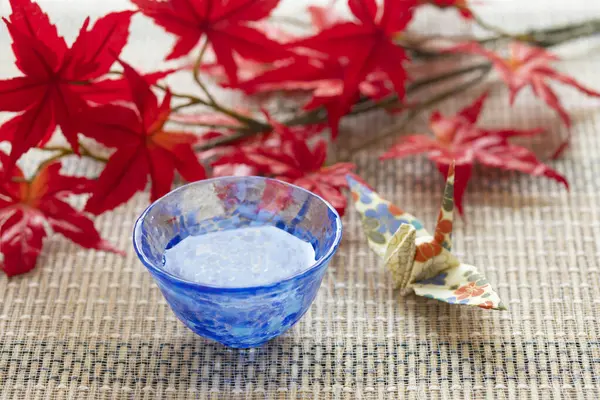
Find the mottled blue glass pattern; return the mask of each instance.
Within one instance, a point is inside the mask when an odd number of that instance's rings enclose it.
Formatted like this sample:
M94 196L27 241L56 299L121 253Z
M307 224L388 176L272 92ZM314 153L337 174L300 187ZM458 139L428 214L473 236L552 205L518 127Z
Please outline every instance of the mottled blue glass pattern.
M335 210L321 198L301 188L276 180L259 177L225 177L190 183L171 192L148 207L136 222L133 235L134 247L140 259L152 275L176 316L195 333L231 347L242 348L258 346L286 331L298 321L307 310L316 296L328 263L338 247L342 232L341 220ZM312 244L315 251L316 261L314 265L296 275L274 283L252 287L217 287L186 281L163 270L163 257L165 250L188 236L237 228L266 225L274 226Z

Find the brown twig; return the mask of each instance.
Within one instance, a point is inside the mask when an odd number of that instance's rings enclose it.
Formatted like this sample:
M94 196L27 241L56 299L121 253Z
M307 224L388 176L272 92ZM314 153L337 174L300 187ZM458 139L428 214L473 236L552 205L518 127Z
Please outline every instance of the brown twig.
M248 126L248 128L259 131L263 130L270 129L270 125L263 123L252 118L238 113L233 110L220 105L211 94L200 78L199 74L202 63L202 61L208 45L208 41L205 41L197 58L193 66L193 78L196 83L201 89L208 99L208 102L204 102L202 103L214 109L239 121ZM193 105L190 101L187 105L181 106L177 109Z
M200 78L199 74L202 63L203 58L208 46L208 40L205 40L202 46L199 54L194 63L192 71L193 75L193 78L196 83L201 89L208 99L208 104L213 105L217 104L214 98L210 93Z
M375 136L362 143L358 146L353 147L349 151L350 158L358 152L374 145L385 139L391 135L396 134L400 131L422 111L449 98L469 89L484 80L491 70L491 64L489 64L480 69L480 74L476 77L453 88L439 94L408 109L407 113L401 121L385 129Z
M489 71L491 64L488 62L463 68L429 78L416 81L408 85L407 89L407 93L415 92L422 89L423 87L435 84L473 72L486 69ZM196 147L196 150L203 151L226 144L230 144L249 137L253 135L267 131L271 129L270 126L260 131L248 130L243 130L231 135L214 139L206 142ZM283 122L288 126L293 126L322 123L327 122L327 114L325 109L316 109L295 117ZM377 101L368 101L358 104L351 110L350 115L356 115L377 109L389 107L398 103L398 96L394 94Z
M483 44L504 40L515 40L524 41L544 47L550 47L571 40L600 33L600 19L595 19L576 24L572 24L561 27L538 30L533 30L523 33L513 34L491 25L476 16L475 21L485 29L494 33L494 37L478 40ZM239 129L235 134L215 139L202 144L196 148L201 151L228 144L270 130L270 125L240 115L219 105L211 107L216 110L237 119L246 125ZM491 68L491 64L487 62L466 67L432 77L413 82L407 86L407 94L477 71L482 71L481 75L477 78L464 84L467 88L477 83L487 75ZM352 109L348 115L357 115L377 109L400 105L396 95L392 95L380 100L361 99ZM322 123L327 121L327 111L321 108L309 111L282 122L286 125L292 126ZM461 89L464 85L459 85L453 89L443 93L432 99L433 103L427 102L419 104L416 112L419 112L431 104L435 104L449 96L456 94L455 90ZM408 117L415 113L414 107L409 110ZM396 125L389 128L398 131L398 126ZM186 106L196 104L191 102ZM365 144L370 147L370 142ZM431 56L437 56L433 52Z
M38 167L34 175L36 175L46 166L62 158L73 155L76 155L74 151L70 148L57 146L51 146L49 147L36 148L39 150L54 152L58 152L59 153L43 161ZM83 144L79 143L80 152L80 156L90 158L98 162L106 163L109 159L101 156L95 155Z

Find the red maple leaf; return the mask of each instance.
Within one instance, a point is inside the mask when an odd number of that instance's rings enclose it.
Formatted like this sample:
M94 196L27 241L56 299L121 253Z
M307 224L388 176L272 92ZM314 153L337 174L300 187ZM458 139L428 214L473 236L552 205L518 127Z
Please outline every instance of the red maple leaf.
M247 80L251 79L257 75L272 68L277 65L280 60L266 61L256 61L252 59L247 59L242 57L238 54L234 54L234 58L237 68L237 80ZM202 63L200 70L203 76L209 76L219 84L224 87L231 87L236 85L237 81L230 81L228 77L228 73L224 66L217 61ZM297 39L297 37L264 20L253 24L253 26L262 32L270 39L275 40L279 43L285 43ZM183 69L193 71L197 68L195 59L183 66ZM286 53L286 57L292 55Z
M519 91L526 86L530 85L535 95L539 97L550 107L556 111L567 128L571 127L571 120L569 115L562 105L559 98L549 85L548 80L553 79L564 84L569 85L590 96L600 97L600 93L584 87L574 79L551 68L549 63L560 60L557 56L541 48L518 42L511 43L509 50L509 56L505 58L483 47L476 42L469 42L458 45L447 50L449 52L464 52L482 55L491 60L496 70L507 85L510 91L510 103L513 103ZM570 130L568 136L555 151L552 158L557 158L569 144L570 138Z
M492 61L495 69L506 83L510 91L510 103L513 103L519 91L528 85L532 87L534 93L558 113L561 119L568 128L571 124L570 117L560 102L558 97L548 84L548 80L552 79L575 88L589 96L600 97L600 93L585 87L572 78L553 69L549 64L560 59L556 56L542 48L532 46L519 42L510 43L508 58L504 58L474 42L469 42L450 48L448 52L465 52L483 55Z
M313 91L314 97L328 97L337 98L342 95L344 85L345 67L338 59L323 59L318 57L298 56L281 63L277 66L235 86L237 88L242 90L247 94L253 94L274 91ZM391 93L393 89L388 87L386 76L380 72L375 72L368 75L359 85L360 93L369 97L378 99L386 96Z
M87 193L93 182L85 178L60 175L61 163L55 162L47 165L31 180L26 180L18 166L9 167L11 172L5 171L6 179L0 186L0 252L4 256L0 268L9 276L24 273L33 269L41 251L44 239L51 232L58 233L83 247L119 253L123 253L101 238L91 219L65 201L69 195ZM0 152L0 160L5 167L10 161L7 155Z
M405 137L381 156L382 159L401 158L410 155L425 153L436 165L442 174L446 176L449 167L455 160L456 166L455 196L457 208L463 214L462 198L470 178L473 165L477 162L483 165L506 170L514 170L537 176L545 176L564 184L568 189L568 182L561 174L544 164L528 149L510 143L508 138L520 136L533 136L541 133L542 129L537 129L521 131L512 129L506 130L487 130L475 126L487 93L478 98L475 102L452 117L444 117L437 111L433 113L430 119L430 127L434 134L434 138L427 135L416 135Z
M197 139L193 134L165 131L163 127L171 111L170 106L171 94L167 92L160 106L156 97L145 80L128 64L121 62L124 69L124 75L128 82L135 107L133 109L122 105L104 105L90 108L81 115L80 126L83 133L103 144L116 149L97 181L92 194L86 205L86 210L96 214L112 209L132 197L135 193L144 189L150 176L152 182L151 202L170 191L176 169L185 180L193 181L205 178L205 173L192 148Z
M123 77L111 79L110 78L98 80L91 86L87 86L81 89L81 93L84 93L85 98L90 102L97 104L106 104L115 101L115 100L129 102L133 101L128 81ZM162 71L158 71L141 75L149 85L152 85L171 74L178 71L178 69L169 69Z
M343 93L346 67L336 58L323 58L313 55L307 56L299 55L280 63L274 68L236 85L235 88L243 90L247 94L260 94L275 91L312 91L312 98L305 104L304 108L310 110L321 107L327 109L329 122L333 138L337 137L339 120L350 110L352 103L348 102L342 104L339 100ZM394 91L386 76L380 71L376 71L369 74L359 85L359 93L365 96L377 99L383 98Z
M467 4L467 0L419 0L419 4L431 4L436 6L440 8L453 8L457 9L461 16L466 19L473 19L473 14Z
M289 59L277 60L272 63L259 62L239 57L235 58L238 68L238 80L245 82L249 81L266 72L272 70L284 69L295 63L305 61L302 57L296 57ZM337 22L341 21L341 17L333 10L332 4L326 7L316 6L312 6L306 7L311 17L311 23L317 32ZM224 87L242 88L239 82L231 83L227 78L226 72L221 64L217 63L204 63L200 68L203 74L210 76ZM279 43L288 43L296 40L299 38L291 34L269 24L263 22L259 27L269 38L276 38ZM268 92L274 90L309 90L314 88L314 82L296 82L292 83L288 81L278 85L278 82L272 82L273 86L267 87L254 91L254 93L263 92ZM195 66L193 62L188 65L184 68L193 70ZM299 51L300 55L307 52ZM313 51L308 51L310 53L316 53Z
M337 136L337 129L339 121L350 109L352 105L359 97L362 82L372 73L383 72L393 85L400 98L404 97L407 75L402 64L408 59L405 51L394 43L394 36L405 28L412 18L412 11L416 4L415 0L384 0L383 10L378 10L375 0L348 0L348 4L357 22L338 22L312 36L293 42L289 46L296 50L306 48L318 51L332 59L337 59L343 66L343 74L341 78L343 86L340 94L333 96L318 96L309 103L308 109L324 106L328 112L328 117L333 137Z
M76 114L86 106L87 95L93 91L93 81L108 72L115 58L115 54L119 55L127 40L130 21L133 12L126 11L109 14L97 20L93 27L88 30L89 19L86 19L73 45L69 48L62 37L58 35L56 28L37 4L29 0L10 0L12 11L9 19L3 18L13 40L12 48L16 58L16 64L23 76L0 81L0 111L23 112L0 127L0 140L10 140L12 145L11 157L13 161L30 148L48 140L58 125L75 152L78 152L77 130L73 123Z
M347 187L346 174L352 171L355 167L353 163L340 163L329 166L324 166L327 155L327 142L321 137L315 136L324 127L299 127L294 130L277 122L267 116L270 123L273 127L273 132L267 133L261 138L238 146L232 146L231 151L214 162L213 166L238 166L246 165L254 173L273 177L305 188L329 201L342 215L346 206L346 197L339 192ZM311 147L307 142L315 142Z
M291 44L295 48L301 47L313 49L333 57L341 57L347 59L347 64L344 76L344 86L340 101L344 103L351 102L357 93L361 82L371 73L378 70L385 72L401 99L405 92L405 82L407 78L403 65L407 58L405 51L394 43L394 35L403 30L411 19L415 1L411 0L385 0L383 10L378 10L375 0L348 0L348 4L353 14L358 21L337 23L312 36L302 39Z
M286 177L278 177L279 179L288 181L296 185L304 188L314 193L328 201L338 212L343 217L347 204L347 197L341 193L341 189L347 189L348 187L346 176L355 169L355 165L351 163L337 163L330 166L325 166L294 180L289 179Z
M177 36L177 41L167 59L176 59L189 53L205 35L207 41L211 44L218 63L223 66L231 83L235 83L237 79L237 64L234 53L245 59L269 62L289 55L279 43L269 38L262 32L248 24L267 17L280 0L168 0L164 1L152 0L131 0L139 7L140 11L152 19L165 30Z

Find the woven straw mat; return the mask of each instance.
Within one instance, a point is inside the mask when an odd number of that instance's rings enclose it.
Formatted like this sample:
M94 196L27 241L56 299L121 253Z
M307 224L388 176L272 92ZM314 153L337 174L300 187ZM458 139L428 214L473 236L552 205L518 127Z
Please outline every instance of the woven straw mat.
M232 350L194 335L175 318L148 273L134 255L131 243L132 223L147 205L148 193L138 195L128 203L95 220L103 236L127 251L126 257L82 249L57 235L47 240L35 271L10 279L0 273L0 399L367 399L600 398L600 103L567 88L556 87L573 118L573 144L562 158L550 164L569 177L570 192L551 180L482 168L476 169L465 199L467 219L456 223L454 239L457 256L481 269L510 310L499 312L450 305L410 295L404 298L392 289L389 275L368 248L355 213L350 207L344 219L344 239L339 251L332 261L315 302L299 323L290 331L257 350ZM360 174L385 197L422 218L429 228L434 227L444 183L432 164L422 157L380 163L376 158L392 141L360 151L354 158ZM511 109L504 85L489 81L492 94L480 122L488 127L551 128L547 135L522 142L544 158L566 134L554 113L526 90ZM587 1L490 1L480 7L483 18L510 29L566 23L600 15L600 5ZM166 65L160 61L172 43L171 38L139 15L134 18L132 38L122 57L147 72ZM128 7L126 0L40 0L67 40L72 40L86 15L94 16ZM586 41L556 49L566 59L557 67L600 90L600 42ZM350 134L352 145L392 124L392 118L376 112L347 122L343 135ZM449 11L419 17L418 29L454 29L455 14ZM17 76L6 29L0 29L1 77ZM472 91L440 106L449 115L473 100L481 91ZM73 173L98 173L98 166L88 161L71 160L66 166ZM282 7L282 13L304 8L302 2L287 0ZM411 124L409 131L418 132L426 128L426 114ZM173 80L172 85L182 92L189 88L189 82ZM8 0L0 2L0 15L9 15Z

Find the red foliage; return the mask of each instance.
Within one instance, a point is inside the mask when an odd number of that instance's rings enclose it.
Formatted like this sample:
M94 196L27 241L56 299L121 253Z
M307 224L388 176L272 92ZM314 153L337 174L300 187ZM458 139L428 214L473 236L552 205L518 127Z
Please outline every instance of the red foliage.
M69 195L89 192L92 182L86 178L66 176L59 173L62 164L55 162L47 165L30 181L26 180L20 169L16 166L10 167L8 156L0 151L0 161L7 170L2 171L6 179L0 186L0 251L3 255L1 269L9 276L27 272L34 268L42 247L44 238L51 232L59 233L82 247L121 253L110 244L101 238L92 221L85 215L64 201Z
M280 0L230 0L226 2L219 0L169 0L165 1L151 0L131 0L139 7L140 11L152 19L165 30L177 36L177 41L167 59L175 59L188 54L204 36L211 45L217 61L225 70L230 82L234 84L237 80L237 64L234 58L234 53L244 58L259 61L272 61L285 57L287 53L280 44L269 38L261 31L248 24L266 18Z
M87 18L70 47L47 16L33 0L10 0L11 14L4 20L12 40L12 48L20 76L0 81L0 111L18 113L0 127L0 141L11 142L11 155L0 153L2 176L0 180L0 251L3 255L2 269L9 275L32 270L48 232L56 232L85 247L112 251L116 250L101 238L88 217L65 202L69 194L92 193L84 209L96 215L122 204L151 182L150 199L154 200L170 191L176 171L189 182L207 177L202 164L211 164L213 176L232 175L264 175L299 185L327 199L342 214L346 206L346 175L353 175L353 163L326 164L328 142L323 137L324 124L287 127L266 115L271 128L255 119L249 110L231 109L213 100L201 83L201 94L172 95L168 87L160 86L165 94L160 102L151 87L176 69L140 74L122 61L123 76L116 77L108 73L127 43L133 10L111 13L99 18L92 26ZM402 108L408 76L404 67L408 57L397 41L411 20L414 9L423 4L457 8L464 18L474 17L464 0L383 0L381 6L374 0L347 0L353 20L342 19L331 6L308 6L313 28L305 38L287 33L267 19L280 0L132 0L140 12L177 38L167 60L188 56L199 43L208 44L215 57L214 63L200 66L200 74L216 77L222 85L251 94L302 91L312 95L303 109L325 108L334 139L340 119L349 114L358 100L380 99L397 92ZM475 163L547 177L568 185L564 177L538 160L529 150L509 143L509 137L536 135L542 131L488 130L475 126L486 96L482 97L452 118L434 112L429 125L435 136L413 135L396 144L381 158L396 158L426 152L444 175L455 159L457 208L462 212L461 199ZM570 118L547 81L554 79L595 97L600 95L548 66L559 58L540 48L518 43L511 45L509 58L504 58L471 42L447 51L480 54L490 59L511 90L511 103L522 88L529 85L570 126ZM31 148L44 146L59 126L69 145L56 158L78 153L80 133L114 150L97 180L60 175L60 162L44 164L36 174L26 180L15 162ZM276 192L274 183L265 194L264 204L276 210L287 206L289 195ZM170 121L211 129L201 135L167 130L164 125ZM193 144L219 139L231 142L196 154ZM198 111L181 113L181 109L191 106L209 107Z
M338 134L337 125L339 121L349 110L352 104L348 101L343 108L339 100L343 94L345 77L347 68L337 58L325 59L314 56L297 56L278 67L265 72L249 80L240 83L235 87L242 90L248 94L263 93L271 91L290 91L299 90L312 92L312 98L303 106L307 110L323 107L327 110L334 140ZM377 71L368 75L359 85L359 91L362 95L377 99L387 96L393 92L393 88L387 85L388 81L382 72Z
M453 52L467 52L482 55L491 60L495 68L510 90L510 103L513 103L519 91L527 86L531 86L535 95L539 97L558 113L565 126L570 127L571 120L556 94L548 84L548 80L552 79L575 88L589 96L600 97L600 93L585 87L572 78L553 69L549 64L560 59L557 56L541 48L517 42L511 43L509 50L509 57L505 58L481 46L475 42L458 45L448 51Z
M483 55L492 62L496 70L507 85L510 91L509 102L513 103L519 91L530 85L535 95L539 97L550 107L556 111L567 128L571 127L571 118L562 105L559 98L547 82L552 79L573 87L589 96L600 97L600 93L585 87L572 78L553 69L549 64L560 59L557 56L541 48L517 42L511 43L509 50L509 58L504 58L474 42L459 44L447 51L452 52L463 52ZM555 151L552 158L556 158L565 150L569 143L570 137L570 132L567 138Z
M560 174L537 159L529 149L509 143L509 138L519 136L531 136L543 133L542 129L522 131L512 129L502 130L488 130L480 128L475 125L480 114L487 93L478 98L475 102L452 117L444 117L437 111L433 113L430 119L430 127L434 134L434 138L427 135L416 135L405 137L383 155L381 159L400 158L410 155L425 153L433 161L444 176L448 173L449 166L455 161L456 180L454 189L456 205L460 213L463 214L462 198L470 178L473 165L477 162L483 165L506 170L514 170L537 176L545 176L563 184L568 188L567 180Z
M168 91L160 105L146 81L129 65L122 63L125 77L130 85L130 91L135 105L134 109L120 105L106 105L90 108L82 114L80 130L86 135L107 146L116 148L116 152L110 157L105 168L98 179L91 196L86 205L86 210L96 214L107 211L128 200L138 191L144 190L149 175L152 181L150 201L158 199L170 190L176 169L187 181L205 179L205 173L192 148L192 144L196 142L197 137L191 134L165 131L163 127L170 113L170 104L171 96Z
M346 205L346 197L340 193L341 189L348 188L345 176L355 168L354 164L348 163L339 163L328 167L324 166L327 155L327 143L323 138L315 136L322 128L313 129L302 127L303 132L295 131L269 118L269 121L274 128L273 132L267 133L261 138L232 148L230 152L213 162L213 167L232 166L246 166L246 171L274 177L303 187L326 199L343 215ZM312 147L307 144L311 139L316 142Z
M314 50L333 58L345 60L342 92L335 100L334 105L328 107L330 123L335 136L339 120L350 108L358 96L360 85L369 74L380 71L384 72L393 85L400 98L404 96L407 77L403 64L408 59L404 50L395 44L393 40L395 35L403 30L412 18L413 9L416 4L415 0L384 0L383 10L378 10L375 0L349 0L348 4L357 21L336 23L322 30L317 34L294 42L289 45L292 49L305 48Z
M95 80L108 72L114 61L115 54L119 54L127 41L129 24L133 12L127 11L109 14L97 20L93 27L89 28L89 18L85 21L74 44L69 48L64 39L58 35L56 28L38 5L29 0L11 0L12 12L8 19L4 19L13 40L12 48L16 58L16 64L23 76L0 81L0 111L22 112L0 128L0 141L8 140L12 143L11 161L15 161L30 148L49 140L58 124L75 152L78 152L77 129L73 122L76 118L77 113L86 108L86 100L90 99L95 90ZM109 95L107 100L117 100Z

